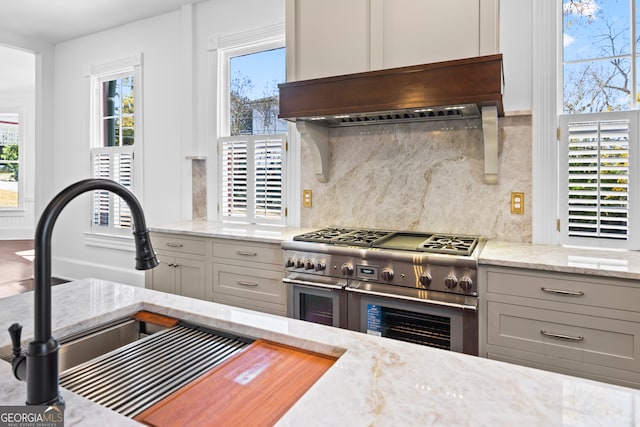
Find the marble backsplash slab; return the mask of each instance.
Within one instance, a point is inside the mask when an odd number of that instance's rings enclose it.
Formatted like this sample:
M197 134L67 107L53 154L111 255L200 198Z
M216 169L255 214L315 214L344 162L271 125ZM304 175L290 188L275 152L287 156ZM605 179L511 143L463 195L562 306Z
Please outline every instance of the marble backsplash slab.
M319 227L333 225L481 235L488 238L519 242L531 242L531 116L512 116L499 119L499 181L496 186L484 183L482 131L480 119L381 125L330 129L329 137L329 180L325 183L317 182L311 166L311 153L303 141L301 149L301 188L313 190L313 207L301 209L301 227ZM525 192L525 215L510 214L511 192Z

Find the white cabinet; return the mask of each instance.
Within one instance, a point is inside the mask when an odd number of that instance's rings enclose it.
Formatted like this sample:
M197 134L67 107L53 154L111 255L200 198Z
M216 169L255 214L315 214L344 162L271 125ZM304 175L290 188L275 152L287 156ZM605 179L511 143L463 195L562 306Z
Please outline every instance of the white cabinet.
M630 280L499 267L481 266L479 271L481 304L480 354L495 359L623 385L636 387L640 386L640 304L640 283Z
M206 238L187 238L170 234L151 233L151 240L159 261L159 265L153 269L147 271L145 277L145 286L155 290L202 299L206 298L205 281L206 264L205 260L206 250Z
M498 34L499 0L348 0L287 0L287 15L288 81L301 80L456 59L499 53Z
M212 251L213 257L211 263L212 274L208 290L210 300L230 305L286 316L286 297L282 283L283 273L282 261L283 257L280 245L256 242L242 242L217 239L212 239Z

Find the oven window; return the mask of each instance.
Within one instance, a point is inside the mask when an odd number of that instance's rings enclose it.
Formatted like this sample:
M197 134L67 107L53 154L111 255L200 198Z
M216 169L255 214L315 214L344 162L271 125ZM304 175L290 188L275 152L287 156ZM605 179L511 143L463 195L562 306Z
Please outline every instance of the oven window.
M333 325L333 299L330 297L308 294L300 294L300 318L303 320L326 325L331 326Z
M451 349L451 318L439 316L429 314L419 313L385 307L381 307L382 336L390 338L439 348L449 350Z

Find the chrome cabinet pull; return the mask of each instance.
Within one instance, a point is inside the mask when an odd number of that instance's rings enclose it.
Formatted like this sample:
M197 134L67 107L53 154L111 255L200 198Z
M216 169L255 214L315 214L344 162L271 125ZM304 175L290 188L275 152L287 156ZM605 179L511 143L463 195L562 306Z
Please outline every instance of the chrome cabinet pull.
M239 285L245 286L249 286L254 287L258 286L258 284L253 282L241 281L240 281L235 282Z
M581 341L585 338L581 336L571 336L562 334L558 334L550 332L543 330L539 330L542 335L554 338L571 341Z
M235 252L239 255L248 256L257 256L257 254L256 252L244 251L239 250Z
M541 290L548 293L558 294L562 295L571 296L583 296L585 292L581 291L571 291L541 287Z
M183 244L170 242L167 242L166 245L170 247L179 248L183 247Z

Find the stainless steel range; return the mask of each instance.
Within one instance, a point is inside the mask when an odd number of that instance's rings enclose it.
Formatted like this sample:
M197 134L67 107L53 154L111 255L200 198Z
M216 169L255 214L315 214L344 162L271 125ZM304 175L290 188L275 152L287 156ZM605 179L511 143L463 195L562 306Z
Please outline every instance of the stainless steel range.
M478 354L478 328L477 257L486 240L476 236L331 227L295 236L292 241L284 241L286 277L288 316L295 318L450 350L472 354Z

